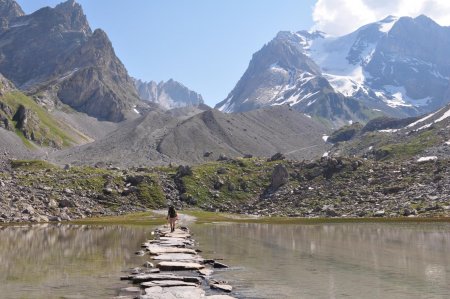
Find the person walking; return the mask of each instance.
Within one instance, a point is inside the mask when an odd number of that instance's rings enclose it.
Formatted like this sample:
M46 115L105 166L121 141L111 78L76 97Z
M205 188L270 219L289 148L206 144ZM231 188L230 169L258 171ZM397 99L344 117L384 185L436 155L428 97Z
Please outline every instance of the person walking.
M170 225L171 232L174 232L175 230L175 224L178 217L177 213L173 205L170 205L168 209L168 213L166 219L169 221Z

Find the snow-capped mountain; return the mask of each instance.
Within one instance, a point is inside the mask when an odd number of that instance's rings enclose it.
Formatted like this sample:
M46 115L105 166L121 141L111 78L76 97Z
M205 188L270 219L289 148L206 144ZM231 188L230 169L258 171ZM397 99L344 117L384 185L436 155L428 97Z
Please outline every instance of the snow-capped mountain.
M161 81L159 84L154 81L146 82L134 79L134 82L139 95L142 100L154 102L166 109L170 109L184 107L196 107L204 103L203 99L201 95L191 90L182 84L170 78L167 82Z
M336 37L329 36L321 32L281 32L270 42L254 55L247 70L229 96L215 107L225 112L240 112L270 105L289 104L299 110L309 114L330 120L335 126L351 120L364 121L376 115L383 114L398 116L410 116L425 113L439 108L450 100L449 78L450 74L450 46L450 28L440 26L428 17L422 15L416 18L390 16L380 21L366 25L347 35Z

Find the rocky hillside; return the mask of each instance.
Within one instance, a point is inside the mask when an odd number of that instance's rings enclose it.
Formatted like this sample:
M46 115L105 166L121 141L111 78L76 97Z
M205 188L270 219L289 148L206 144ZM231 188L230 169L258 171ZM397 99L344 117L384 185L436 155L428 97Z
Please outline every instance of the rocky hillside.
M288 103L296 109L310 114L316 117L330 119L334 126L342 125L347 121L365 121L381 114L396 116L414 116L437 109L449 102L448 96L450 72L450 64L446 55L450 42L450 28L440 26L426 16L414 18L404 17L400 18L389 17L378 22L369 24L347 35L339 37L332 37L320 32L281 32L270 42L254 55L247 70L227 98L215 107L225 112L240 112L262 107Z
M158 104L165 109L170 109L184 107L197 107L200 105L205 104L201 95L187 88L187 87L180 83L171 79L166 82L162 81L159 84L154 81L146 82L134 79L134 83L141 99L145 101L150 101Z
M230 159L226 161L211 162L191 167L186 166L149 169L145 168L119 169L115 168L67 167L63 169L41 161L14 161L8 169L2 168L0 174L0 190L2 197L0 204L0 222L17 222L24 221L41 222L77 219L94 216L115 215L152 208L161 208L171 202L179 208L192 208L214 211L270 216L333 217L424 217L450 216L450 181L446 173L450 172L448 160L419 162L409 161L398 163L367 161L360 159L327 158L317 160L298 162L277 160L269 161L258 159Z
M58 120L54 117L44 108L39 105L31 98L16 90L12 83L0 75L0 129L2 132L2 150L10 154L24 152L23 148L26 147L30 155L32 150L37 149L37 147L48 147L58 149L88 142L91 140L88 137L72 127ZM18 138L13 137L12 134L6 134L5 130L15 134ZM17 154L15 157L22 156Z
M238 114L227 114L214 110L208 110L188 118L177 118L169 111L165 113L156 110L134 121L125 124L104 138L78 148L66 150L52 155L52 159L58 163L87 164L94 164L100 161L122 166L156 165L172 163L195 163L248 155L269 157L279 151L289 157L299 159L315 157L319 157L330 147L322 140L328 131L325 127L304 115L285 106L269 108Z
M331 155L337 155L344 156L353 155L380 160L389 160L393 161L409 159L446 159L450 157L450 133L449 129L450 123L450 106L448 105L435 112L419 117L403 119L396 119L388 118L376 119L363 126L356 127L352 126L345 127L331 135L329 141L335 143L331 151ZM337 136L347 135L348 138L332 140ZM352 134L348 134L351 130Z
M38 95L43 103L50 105L56 101L60 101L79 111L83 112L102 120L119 121L124 120L128 113L135 114L132 108L140 102L134 85L125 68L115 54L113 47L105 32L100 29L92 31L80 5L73 0L69 0L56 6L55 8L45 7L29 15L24 15L19 6L12 0L0 1L0 16L3 20L0 38L0 71L20 89L28 93Z

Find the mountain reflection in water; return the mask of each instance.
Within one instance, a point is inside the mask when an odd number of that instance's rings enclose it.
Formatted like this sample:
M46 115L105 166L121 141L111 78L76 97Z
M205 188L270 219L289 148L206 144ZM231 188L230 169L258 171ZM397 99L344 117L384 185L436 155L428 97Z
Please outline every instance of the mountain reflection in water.
M109 298L117 294L117 289L127 284L118 280L122 270L140 265L144 262L144 258L135 256L134 252L140 248L140 244L150 236L151 227L105 226L64 225L35 225L31 226L12 226L0 227L0 298Z
M224 258L229 264L238 268L233 271L220 272L220 278L230 281L242 298L428 298L450 298L450 224L427 223L413 224L350 223L344 224L298 225L244 224L221 224L197 226L195 230L205 257Z
M231 270L217 270L212 278L227 280L234 286L233 295L239 298L443 298L450 298L450 224L446 223L362 223L295 225L216 223L190 226L204 258L223 258L223 262L231 266ZM140 257L133 255L141 243L150 237L151 227L137 226L38 225L34 226L12 226L0 227L0 298L110 298L117 295L117 290L128 285L118 280L122 270L142 265L149 257Z

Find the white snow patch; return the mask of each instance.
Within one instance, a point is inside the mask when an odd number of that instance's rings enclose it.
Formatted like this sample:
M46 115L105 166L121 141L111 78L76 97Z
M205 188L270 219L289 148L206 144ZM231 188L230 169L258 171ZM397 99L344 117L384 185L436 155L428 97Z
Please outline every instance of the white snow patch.
M420 119L415 122L412 123L407 126L406 127L406 128L410 128L413 127L418 124L423 122L428 119L432 117L437 113L443 109L441 109L424 117Z
M449 117L450 115L450 109L446 111L441 117L434 121L434 123L440 122L441 121Z
M392 28L398 19L398 17L392 17L387 19L385 20L387 21L383 22L384 21L378 22L379 26L379 31L381 32L388 33Z
M383 130L378 130L378 132L387 133L393 133L398 131L398 129L385 129Z
M327 141L329 137L330 136L324 135L323 134L322 138L324 142L328 142Z
M348 122L351 126L353 124L353 120L349 120Z
M420 127L414 131L418 131L431 127L431 125L434 123L430 123L425 125L421 127Z
M434 124L442 121L450 117L450 109L449 109L440 117L434 121L430 123L424 125L416 130L417 131L419 131L430 127ZM433 116L439 112L442 111L443 108L436 112L429 115L419 120L414 123L407 126L407 128L410 127L412 127L418 123L420 123Z
M315 103L317 99L314 100L309 102L308 102L307 106L309 106Z
M432 97L429 96L424 98L418 99L414 99L408 96L405 88L402 86L384 85L382 91L374 91L378 98L382 98L389 106L393 107L404 106L408 107L415 106L424 106L428 105Z
M325 152L322 156L323 157L328 157L329 156L329 152Z
M310 115L306 114L304 114L305 116L311 119L312 117Z
M275 64L270 65L270 70L275 72L288 73L288 71L278 65L278 63L273 63Z
M416 161L419 162L435 161L438 159L437 156L427 156L425 157L421 157Z
M366 65L371 60L374 53L376 45L371 43L362 44L357 40L359 31L353 33L342 37L335 37L319 38L312 40L307 53L322 69L324 77L326 77L335 90L347 96L351 96L361 89L365 90L364 85L365 80L371 76L364 72L362 66ZM352 48L357 43L358 47L365 47L359 54L358 60L351 64L347 58Z

